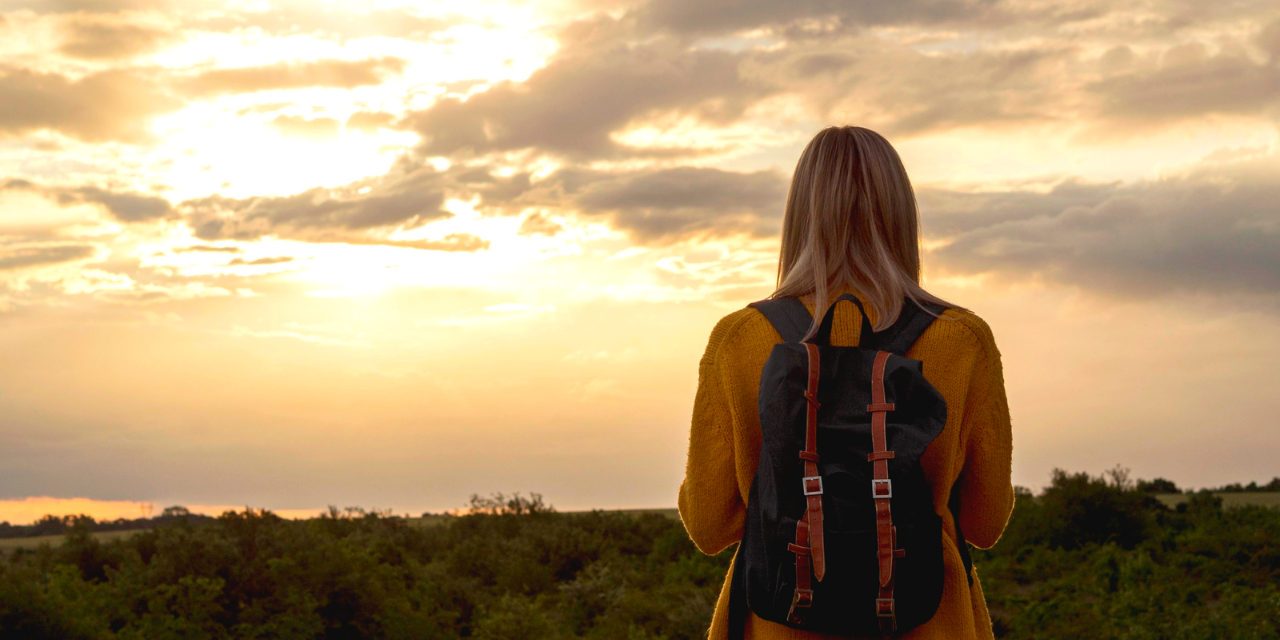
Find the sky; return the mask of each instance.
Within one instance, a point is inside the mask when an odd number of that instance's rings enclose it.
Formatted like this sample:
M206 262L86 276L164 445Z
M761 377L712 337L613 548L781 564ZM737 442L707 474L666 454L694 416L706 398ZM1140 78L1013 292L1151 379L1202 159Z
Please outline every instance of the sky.
M538 492L559 509L672 507L682 477L699 359L716 320L773 291L783 199L800 149L824 125L854 124L880 131L900 151L921 205L926 289L975 311L992 327L1002 358L1014 429L1014 483L1041 488L1054 468L1098 473L1117 465L1194 488L1280 476L1280 144L1280 6L1270 0L873 0L341 1L301 0L0 0L0 520L27 522L49 511L127 518L177 503L208 512L243 505L306 514L333 504L414 512L460 508L473 493Z

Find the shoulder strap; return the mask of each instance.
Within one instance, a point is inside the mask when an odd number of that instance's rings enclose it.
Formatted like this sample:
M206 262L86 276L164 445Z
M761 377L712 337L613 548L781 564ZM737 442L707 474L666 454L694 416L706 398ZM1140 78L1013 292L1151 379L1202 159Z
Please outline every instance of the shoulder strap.
M937 317L945 311L945 307L929 304L920 305L909 298L904 301L899 317L892 326L881 332L873 334L869 345L866 340L862 346L892 353L901 356L905 354Z
M849 299L857 306L862 316L863 328L859 347L886 351L898 355L904 355L936 318L945 311L945 307L929 304L920 305L910 299L905 299L898 319L892 326L879 333L871 332L867 316L858 300L852 295L844 294L833 303L824 321L824 326L829 336L831 318L836 302ZM785 297L762 300L747 305L760 311L769 321L785 342L800 342L808 331L813 319L799 298ZM824 333L820 328L819 335Z
M747 305L760 311L769 321L785 342L800 342L808 332L812 322L812 317L799 298L785 297L764 300Z

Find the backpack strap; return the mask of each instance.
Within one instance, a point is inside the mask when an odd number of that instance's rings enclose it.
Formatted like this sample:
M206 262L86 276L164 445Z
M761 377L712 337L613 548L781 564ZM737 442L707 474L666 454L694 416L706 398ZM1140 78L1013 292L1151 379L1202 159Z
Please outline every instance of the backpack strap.
M874 361L871 379L872 389L872 404L866 407L872 418L871 431L874 452L867 457L873 465L873 476L871 491L875 506L877 541L877 554L879 562L879 588L875 606L876 615L881 631L886 638L892 636L897 629L894 589L894 559L905 556L905 550L897 548L896 527L893 523L890 505L892 494L892 484L888 469L888 460L894 458L894 452L888 448L886 429L887 413L895 410L895 404L887 402L884 381L887 362L891 354L886 351L878 351Z
M859 346L866 348L889 352L896 355L903 356L933 322L938 317L946 310L943 306L929 304L919 304L909 298L904 301L899 317L892 326L879 333L872 333L870 341L864 340Z
M751 303L747 306L754 308L759 311L766 317L783 340L790 343L800 342L808 332L812 322L812 317L799 298L789 297L773 298Z

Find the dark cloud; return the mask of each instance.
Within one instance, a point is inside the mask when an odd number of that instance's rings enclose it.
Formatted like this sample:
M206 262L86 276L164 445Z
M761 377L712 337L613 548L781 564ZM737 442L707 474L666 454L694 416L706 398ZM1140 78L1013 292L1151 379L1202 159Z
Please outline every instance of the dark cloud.
M154 51L175 39L175 33L144 25L76 16L65 21L61 26L64 40L59 48L60 52L69 56L88 59L113 59L130 57Z
M0 0L0 11L26 10L48 14L79 13L116 13L124 11L159 9L168 8L171 4L170 0Z
M1274 158L1252 169L1203 171L1184 177L1126 185L1119 183L1067 189L1066 193L1030 194L991 194L978 197L988 206L1016 213L1002 221L995 216L927 208L921 213L927 220L952 217L953 242L931 254L947 269L967 273L998 272L1017 278L1037 275L1060 282L1127 295L1152 295L1170 292L1280 294L1280 209L1280 185L1270 178L1275 172Z
M345 242L368 237L363 232L374 229L400 226L414 227L452 215L443 209L445 176L428 169L419 169L392 179L362 195L352 189L334 190L318 188L288 197L257 197L238 200L220 197L212 197L184 202L180 206L188 215L196 236L204 240L229 239L248 240L270 235L303 240Z
M79 187L60 187L42 186L23 179L9 179L0 184L0 190L30 190L53 198L63 206L74 204L87 203L102 205L114 217L123 222L141 222L164 217L172 211L172 205L163 198L127 192L105 190L100 188L91 186Z
M779 231L788 181L775 172L738 173L704 168L681 167L672 169L603 178L585 185L572 197L572 202L586 214L609 214L615 226L632 232L638 239L648 242L675 239L699 234L720 235L739 233L770 235Z
M701 36L718 35L764 28L793 37L804 37L878 26L970 26L1003 27L1047 22L1059 25L1096 18L1114 9L1117 4L1090 0L1067 3L1039 2L1020 0L897 0L890 2L875 0L792 0L785 2L770 0L649 0L633 11L633 18L645 29Z
M997 0L897 0L890 2L875 0L792 0L785 2L770 0L701 0L697 2L682 0L649 0L637 10L636 17L641 24L652 29L663 29L686 33L711 34L745 30L763 26L784 25L824 18L835 19L854 25L927 24L960 20L975 21L991 18L1004 3Z
M1280 18L1272 21L1263 28L1256 37L1256 44L1265 52L1269 55L1270 60L1273 64L1280 64Z
M1120 183L1089 183L1074 179L1061 181L1048 192L1022 191L982 192L958 192L926 187L915 189L921 213L923 232L930 237L948 237L1000 224L1056 215L1066 209L1094 206L1114 193Z
M1157 64L1109 77L1088 85L1087 90L1099 98L1103 117L1120 121L1125 128L1135 124L1152 125L1175 119L1196 117L1208 114L1239 114L1256 113L1280 103L1280 66L1255 62L1242 51L1227 51L1211 55L1200 43L1188 43L1167 49Z
M827 41L798 43L778 50L750 53L749 75L781 85L786 93L802 97L804 105L817 119L852 122L875 129L888 136L903 138L959 127L1003 128L1058 120L1068 111L1075 87L1061 72L1074 55L1071 49L1050 43L1035 49L1009 50L986 48L929 51L869 34L857 34Z
M260 66L211 70L182 79L178 84L187 95L203 97L225 94L248 93L271 90L317 87L351 88L381 84L388 79L403 72L407 61L392 56L359 60L341 60L333 59L299 63L282 63Z
M97 251L97 247L93 245L81 244L63 244L57 245L0 246L0 271L11 270L69 262L93 257Z
M577 158L612 156L624 149L609 136L631 122L653 114L687 114L708 122L728 122L740 116L745 108L769 92L761 83L747 81L739 71L740 56L726 51L691 50L680 42L665 38L638 44L627 43L615 22L606 19L576 24L564 32L561 52L524 82L503 82L465 101L447 97L426 110L407 118L406 122L424 136L423 152L443 156L467 149L480 153L531 148Z
M152 136L146 128L152 117L178 109L181 104L160 90L153 78L128 70L114 70L88 75L76 81L54 73L43 73L0 65L0 134L18 135L39 130L53 130L87 142L104 142L108 141L143 142Z
M146 196L132 193L107 191L96 187L82 187L73 189L61 189L56 191L58 199L63 203L82 202L101 204L115 217L124 222L141 222L164 217L172 211L172 205L165 199L153 196Z

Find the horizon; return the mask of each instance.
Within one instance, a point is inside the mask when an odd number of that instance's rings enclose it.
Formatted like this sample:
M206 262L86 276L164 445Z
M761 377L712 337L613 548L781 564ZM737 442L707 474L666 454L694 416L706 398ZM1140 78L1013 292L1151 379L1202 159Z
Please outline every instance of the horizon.
M60 517L88 516L99 522L156 518L157 506L160 513L170 508L183 508L194 514L215 517L227 512L241 512L260 508L286 519L307 519L324 515L335 509L341 511L353 509L367 513L379 512L392 517L417 517L466 514L469 509L466 505L435 511L419 511L415 516L414 509L355 505L284 509L278 510L248 505L157 505L153 503L121 501L105 501L82 498L53 498L46 496L32 496L17 500L0 500L0 513L16 514L17 521L0 519L0 524L28 526L47 516ZM1217 486L1190 487L1168 478L1137 478L1133 482L1166 480L1174 482L1178 494L1192 494L1207 491L1227 494L1237 488L1246 491L1250 485L1258 485L1258 493L1274 492L1266 486L1280 480L1280 475L1272 479L1240 481ZM606 511L676 511L676 505L637 507L620 507L600 506L572 509L559 509L553 500L546 500L546 506L557 511L576 513L599 510ZM1048 484L1036 487L1015 486L1015 490L1026 489L1037 495L1046 488ZM1084 471L1092 477L1103 479L1115 468L1096 474ZM510 497L523 496L524 492L513 492ZM529 497L547 498L535 493L529 493ZM1119 467L1127 474L1128 468ZM472 498L483 496L473 493Z
M1207 488L1280 477L1280 394L1280 207L1280 7L1258 0L1200 6L1179 0L1132 4L1087 0L1068 9L1035 0L944 3L794 3L655 0L334 1L0 0L0 271L0 522L59 503L111 515L146 503L215 509L241 504L292 514L351 504L414 513L460 508L471 494L538 492L562 509L674 506L684 467L698 362L716 320L773 291L783 199L800 150L824 125L854 123L881 132L899 151L920 201L924 287L986 319L1000 348L1014 431L1014 484L1039 490L1054 467L1096 474L1123 464L1136 476Z

